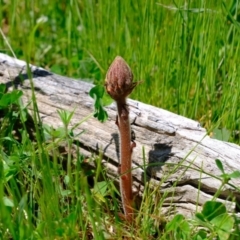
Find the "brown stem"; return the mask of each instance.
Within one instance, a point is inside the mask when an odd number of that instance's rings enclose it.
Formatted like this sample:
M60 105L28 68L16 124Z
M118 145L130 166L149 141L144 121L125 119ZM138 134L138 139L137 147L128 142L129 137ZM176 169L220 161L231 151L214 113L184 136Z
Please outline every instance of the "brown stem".
M133 82L133 75L131 70L123 58L117 56L109 68L106 77L105 84L106 90L111 97L116 101L117 105L118 117L116 122L118 126L120 135L120 156L121 160L120 175L120 189L123 207L126 220L132 221L134 212L133 205L132 178L131 168L132 166L132 162L131 158L132 152L132 148L135 146L131 140L131 131L129 117L129 112L126 100L127 97L138 83L139 82Z
M126 99L123 101L118 101L117 103L118 115L118 125L120 136L120 144L121 142L120 149L121 162L120 171L120 189L123 207L125 215L127 220L132 221L134 209L133 208L133 203L132 180L132 171L131 173L132 164L131 155L132 155L131 132L129 118L129 113L127 108Z

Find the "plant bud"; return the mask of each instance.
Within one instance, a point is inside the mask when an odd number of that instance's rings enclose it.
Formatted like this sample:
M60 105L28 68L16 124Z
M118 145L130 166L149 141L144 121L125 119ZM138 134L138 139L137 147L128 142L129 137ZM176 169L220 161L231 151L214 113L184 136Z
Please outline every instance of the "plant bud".
M123 100L131 93L134 88L138 83L139 82L133 82L133 76L132 72L130 68L123 58L119 56L117 56L114 60L110 66L106 75L105 84L106 90L109 95L116 101Z

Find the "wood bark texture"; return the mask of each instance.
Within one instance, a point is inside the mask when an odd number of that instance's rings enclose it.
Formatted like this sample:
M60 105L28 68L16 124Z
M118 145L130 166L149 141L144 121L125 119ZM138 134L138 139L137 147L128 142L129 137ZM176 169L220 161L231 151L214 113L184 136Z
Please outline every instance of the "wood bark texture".
M136 136L136 146L133 152L133 183L135 188L140 188L140 195L143 191L145 179L156 195L162 196L165 200L161 210L164 215L178 212L190 217L196 210L200 210L205 201L210 200L222 183L220 177L221 173L214 160L221 159L226 173L230 173L236 170L240 170L240 149L238 145L210 138L205 130L198 122L141 102L128 99L131 126ZM41 118L43 122L56 128L62 125L56 110L63 109L70 111L76 110L71 123L73 125L79 122L94 111L94 100L88 95L93 84L79 80L72 79L54 74L43 69L30 65L36 97ZM104 153L102 163L106 168L109 176L118 180L119 148L119 142L118 129L115 123L117 113L115 102L106 107L109 117L108 122L102 123L92 117L82 123L76 130L75 134L85 131L78 138L81 148L81 153L88 158L100 152ZM31 102L32 92L25 62L0 53L0 83L6 84L9 92L14 88L22 89L24 93L22 100L31 113ZM225 185L217 200L224 202L229 212L239 212L235 204L240 201L240 194L229 185ZM234 179L229 182L235 186L240 186L240 179Z

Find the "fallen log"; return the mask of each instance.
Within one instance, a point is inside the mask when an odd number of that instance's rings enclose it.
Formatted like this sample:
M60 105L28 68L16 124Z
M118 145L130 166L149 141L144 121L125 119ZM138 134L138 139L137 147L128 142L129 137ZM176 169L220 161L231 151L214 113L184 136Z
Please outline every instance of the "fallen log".
M159 193L165 200L162 209L163 213L176 211L189 216L196 211L196 206L200 209L207 200L211 200L215 193L222 183L220 175L223 174L216 165L215 160L220 159L227 174L240 169L240 146L210 138L204 128L197 122L179 115L134 100L128 99L128 103L130 107L130 116L131 124L136 136L136 147L133 152L133 177L135 187L141 186L140 195L143 191L146 178L150 186L159 188ZM76 80L54 74L43 69L30 65L39 112L43 122L56 128L62 125L56 110L63 109L75 112L71 124L72 126L93 112L93 100L88 94L93 85L84 81ZM118 131L115 124L116 116L116 107L113 103L106 107L109 117L108 122L102 123L92 117L82 123L76 130L76 134L85 131L78 138L82 154L88 157L102 150L103 158L102 164L106 167L108 175L116 179L118 175L119 155ZM23 91L22 101L26 106L31 100L32 96L30 82L27 72L26 63L0 53L0 83L6 84L9 92L15 87ZM230 185L226 184L216 200L225 202L229 212L238 212L237 203L240 199L240 191L236 191L232 186L240 186L240 179L236 178L229 181ZM28 108L31 113L31 103Z

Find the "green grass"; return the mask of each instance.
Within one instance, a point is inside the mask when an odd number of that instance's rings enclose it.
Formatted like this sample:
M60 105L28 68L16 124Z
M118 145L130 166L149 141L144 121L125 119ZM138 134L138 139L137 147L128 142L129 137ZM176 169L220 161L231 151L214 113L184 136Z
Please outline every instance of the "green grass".
M157 3L161 1L114 1L110 3L102 1L71 1L64 3L45 1L25 1L14 0L1 2L0 18L2 23L2 29L8 40L15 54L19 58L27 60L36 65L49 69L54 72L76 78L89 79L102 85L107 68L116 55L120 55L126 59L133 71L136 79L144 80L144 84L140 85L131 97L136 99L177 113L199 121L205 127L210 131L219 128L226 128L231 134L230 141L239 143L239 129L240 113L238 107L240 100L239 94L240 88L239 79L239 48L240 26L237 20L238 1L206 1L191 1L183 7L185 1L178 0L175 4L166 0L160 2L164 5L174 7L169 9ZM2 37L0 41L1 51L11 55L11 51Z
M120 55L129 63L136 80L144 80L143 84L138 86L131 97L140 101L154 105L199 121L210 133L214 133L217 138L231 141L239 144L240 105L240 48L240 25L238 12L240 4L237 0L228 1L202 0L186 1L182 0L136 1L81 1L73 0L64 2L44 0L44 1L0 0L0 21L3 34L6 38L0 36L0 51L45 68L62 75L102 84L108 67L116 55ZM115 239L119 239L122 235L133 236L140 239L156 238L160 236L164 239L192 239L198 231L197 226L209 226L209 238L220 234L209 222L213 220L205 216L204 224L188 222L178 216L167 225L158 212L163 201L154 204L154 193L147 194L137 218L137 227L126 226L114 216L121 210L114 183L107 178L100 166L101 156L93 156L93 160L83 158L81 152L74 157L69 152L72 145L71 130L67 126L66 116L60 112L66 128L55 130L49 128L43 129L38 127L39 118L36 103L32 124L36 129L33 142L27 132L26 110L16 101L5 108L1 107L0 130L0 199L5 199L0 201L0 239L87 239L92 233L95 239L105 239L113 226ZM86 168L84 161L95 161L97 169ZM21 124L17 139L11 131ZM63 154L60 147L63 143L67 146ZM237 235L240 230L234 224ZM228 215L223 215L231 222ZM46 142L42 136L48 137Z

